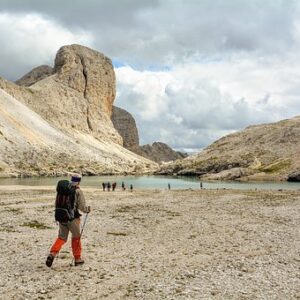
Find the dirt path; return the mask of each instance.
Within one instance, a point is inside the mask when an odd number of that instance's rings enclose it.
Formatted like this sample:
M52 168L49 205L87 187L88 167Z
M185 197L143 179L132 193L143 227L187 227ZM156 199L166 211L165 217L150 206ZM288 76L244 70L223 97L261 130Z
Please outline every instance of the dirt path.
M99 189L84 189L85 195L93 210L88 219L83 238L83 252L86 264L80 267L69 267L72 260L69 241L65 246L50 270L45 265L45 259L57 233L57 228L53 220L54 189L46 187L35 188L9 187L1 187L0 210L0 242L1 248L0 299L300 299L300 193L295 191L238 191L220 190L180 191L165 191L103 192Z

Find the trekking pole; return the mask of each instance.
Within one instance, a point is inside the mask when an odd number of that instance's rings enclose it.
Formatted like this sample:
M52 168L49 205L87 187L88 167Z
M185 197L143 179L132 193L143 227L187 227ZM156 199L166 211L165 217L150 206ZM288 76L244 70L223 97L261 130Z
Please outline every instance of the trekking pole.
M80 240L83 232L83 230L84 229L87 219L89 213L86 213L85 218L83 225L81 229L80 238Z

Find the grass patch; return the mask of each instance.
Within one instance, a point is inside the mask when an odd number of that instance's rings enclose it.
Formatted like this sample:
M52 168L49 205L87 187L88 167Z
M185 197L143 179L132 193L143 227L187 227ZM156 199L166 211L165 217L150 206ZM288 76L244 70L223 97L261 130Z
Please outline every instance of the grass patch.
M133 211L133 207L129 206L125 205L127 206L122 206L116 209L116 212L120 213L124 213Z
M121 236L126 236L129 234L122 232L107 232L108 235Z
M21 214L24 212L19 208L5 207L5 209L4 207L5 211L14 213L15 214Z
M259 168L259 172L260 171L268 173L277 173L283 170L291 165L291 160L289 159L283 159L276 161L270 165L264 166Z
M168 216L177 217L175 216L180 216L182 215L178 212L171 211L169 210L165 210L165 212Z
M35 221L28 222L24 222L21 226L33 228L40 229L51 229L51 227L47 226L43 223L37 222L39 221L33 220Z
M13 232L17 232L14 228L13 226L5 226L1 225L0 232L10 232L8 233Z
M194 239L198 236L196 234L192 234L187 238L190 239Z

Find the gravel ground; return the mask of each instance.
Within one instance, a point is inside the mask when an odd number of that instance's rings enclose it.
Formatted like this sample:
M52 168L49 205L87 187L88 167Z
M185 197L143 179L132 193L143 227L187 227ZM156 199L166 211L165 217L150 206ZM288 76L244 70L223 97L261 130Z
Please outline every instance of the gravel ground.
M146 191L130 191L103 192L99 189L88 188L83 190L93 210L88 218L82 239L85 264L79 267L70 266L72 258L69 240L50 269L45 266L45 260L50 247L57 235L57 227L53 219L54 189L49 187L38 187L2 186L0 202L0 242L1 248L0 299L263 299L300 299L300 191L181 190L177 191L158 190Z

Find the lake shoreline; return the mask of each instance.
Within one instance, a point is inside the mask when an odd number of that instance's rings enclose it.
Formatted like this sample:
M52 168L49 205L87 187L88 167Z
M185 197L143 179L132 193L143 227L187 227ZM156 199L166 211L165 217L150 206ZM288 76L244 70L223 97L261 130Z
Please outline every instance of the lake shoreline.
M81 267L69 267L72 258L69 240L50 270L45 265L45 259L51 245L57 234L57 227L53 219L53 205L55 197L55 186L7 186L1 189L2 196L0 201L2 254L0 258L2 269L0 276L0 293L8 299L69 299L80 297L91 299L227 299L296 299L300 297L299 246L299 231L300 195L298 191L196 190L145 190L104 192L99 188L83 187L87 202L92 208L83 233L83 253L86 263Z

